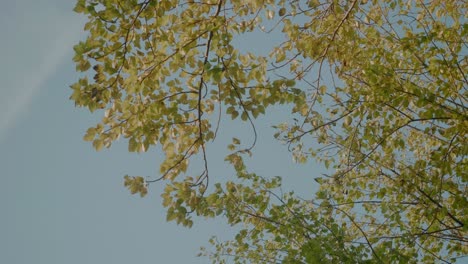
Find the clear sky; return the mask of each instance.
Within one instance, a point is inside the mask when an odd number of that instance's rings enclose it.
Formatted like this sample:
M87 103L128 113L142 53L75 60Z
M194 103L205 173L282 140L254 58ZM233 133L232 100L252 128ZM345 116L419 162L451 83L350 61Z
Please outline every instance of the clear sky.
M229 238L232 232L230 227L223 224L223 220L210 220L198 219L190 230L165 221L165 209L161 206L160 189L156 186L152 187L148 196L142 199L132 195L122 186L124 174L156 176L159 153L131 154L127 152L126 141L120 141L110 149L96 153L89 143L82 141L83 134L100 116L91 114L83 109L77 109L68 98L72 91L67 87L78 79L72 59L72 45L84 37L82 30L84 18L73 13L74 0L25 0L21 1L3 1L0 10L0 177L0 263L16 264L31 263L37 264L130 263L208 263L208 259L195 257L200 246L206 245L211 235L218 235L222 238ZM319 175L318 169L312 164L301 166L295 165L285 147L273 140L271 126L287 116L283 111L276 111L256 124L260 136L254 159L255 171L266 176L281 175L287 178L286 190L293 189L303 196L309 196L314 188L313 178ZM233 173L223 161L224 144L209 146L211 177L229 178ZM223 121L220 140L235 136L250 141L249 127ZM262 50L262 41L248 42L249 48Z

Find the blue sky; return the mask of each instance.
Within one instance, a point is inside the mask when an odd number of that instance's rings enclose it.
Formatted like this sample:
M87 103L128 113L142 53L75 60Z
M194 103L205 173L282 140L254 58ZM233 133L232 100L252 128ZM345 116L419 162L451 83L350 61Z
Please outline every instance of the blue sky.
M0 56L3 60L0 64L0 177L0 263L19 264L25 263L44 264L66 263L70 264L95 263L208 263L207 259L195 257L200 246L207 245L207 241L212 234L228 239L232 233L231 228L223 224L223 220L210 220L198 219L190 230L165 221L165 209L161 206L160 187L150 188L150 194L143 199L132 195L122 186L124 174L156 176L158 153L133 154L127 153L126 141L120 141L110 149L96 153L89 143L83 141L82 137L87 128L93 125L100 116L91 114L83 109L77 109L69 99L71 90L67 87L78 79L71 59L73 44L85 36L81 29L85 20L72 12L74 1L46 0L27 0L23 1L4 1L0 10ZM314 188L313 178L319 174L315 165L296 166L283 146L273 140L271 126L287 116L281 111L274 111L270 116L258 121L257 128L260 135L254 161L256 172L266 175L282 175L288 177L286 189L294 189L306 197ZM220 142L210 147L210 174L214 177L230 177L232 173L227 165L223 163L224 145ZM235 136L249 141L249 128L240 124L224 122L220 140ZM261 50L261 41L253 41L248 48Z

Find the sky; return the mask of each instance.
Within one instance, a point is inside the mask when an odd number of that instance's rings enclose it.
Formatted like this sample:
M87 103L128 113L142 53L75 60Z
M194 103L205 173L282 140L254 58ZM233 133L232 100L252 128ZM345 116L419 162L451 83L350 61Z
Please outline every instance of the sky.
M101 116L90 114L86 109L77 109L68 98L72 94L69 86L80 77L74 70L72 46L85 36L82 30L85 19L72 12L74 0L24 0L20 1L3 1L0 11L0 59L0 165L0 263L18 264L29 263L39 264L126 263L208 263L208 259L195 257L200 247L208 245L207 241L213 235L229 239L233 233L232 228L224 224L222 219L211 220L197 219L194 226L189 229L165 221L165 209L161 206L160 187L151 188L148 197L132 196L123 186L124 174L157 176L157 162L161 154L154 151L142 154L128 153L125 140L116 143L111 149L97 152L82 138L87 128L94 125ZM252 164L256 164L256 172L265 175L280 175L289 177L284 189L294 189L298 194L306 196L312 193L315 187L312 175L317 175L318 168L313 164L297 166L286 149L273 139L271 127L285 117L285 113L275 109L268 117L258 120L257 129L260 136ZM228 177L232 175L227 164L223 163L224 147L223 143L209 147L210 163L210 174L214 177ZM248 126L234 123L222 123L220 142L234 135L248 141L251 132ZM262 50L262 41L250 42L248 48Z

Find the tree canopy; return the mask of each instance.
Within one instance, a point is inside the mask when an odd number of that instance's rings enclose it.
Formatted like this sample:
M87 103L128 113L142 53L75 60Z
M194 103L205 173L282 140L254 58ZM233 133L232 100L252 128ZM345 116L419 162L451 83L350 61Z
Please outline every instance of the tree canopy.
M87 39L74 46L77 71L85 73L72 87L71 99L79 106L103 115L102 120L83 137L98 150L109 147L120 137L128 138L128 151L144 152L158 144L166 157L160 164L160 177L125 176L125 184L133 194L146 195L152 184L166 184L161 203L167 208L167 220L191 227L195 216L224 217L229 224L240 226L239 231L232 241L211 240L216 250L203 252L211 257L214 263L222 263L231 257L237 263L396 263L437 262L450 263L468 254L468 186L468 151L467 8L467 1L415 0L315 0L305 1L283 0L159 0L78 0L74 11L87 15ZM274 105L290 112L290 119L275 125L274 136L289 149L296 162L304 163L311 159L321 162L328 170L322 175L311 174L320 186L319 191L308 199L280 191L282 178L255 174L255 168L245 166L244 160L255 153L254 145L244 145L236 138L224 143L231 152L225 159L235 168L236 176L232 181L222 182L209 172L208 145L216 139L220 121L239 119L255 127L256 117L266 115ZM236 44L239 37L257 32L279 36L280 41L264 46L273 48L266 55L256 54ZM202 171L193 170L190 162L201 162Z

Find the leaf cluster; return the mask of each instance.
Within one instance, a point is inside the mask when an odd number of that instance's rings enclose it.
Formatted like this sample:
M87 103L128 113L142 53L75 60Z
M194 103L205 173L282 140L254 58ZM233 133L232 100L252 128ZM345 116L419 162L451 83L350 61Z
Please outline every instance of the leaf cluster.
M309 1L265 0L237 1L233 0L163 1L78 0L74 10L89 17L85 27L88 37L74 47L76 70L85 73L73 86L71 98L76 105L103 114L102 120L86 132L84 139L91 142L97 151L110 145L121 137L127 138L129 152L145 152L151 147L159 147L165 157L159 164L159 178L125 177L124 183L131 193L147 194L147 184L166 182L161 202L168 209L167 220L191 227L193 223L192 215L207 217L224 217L230 225L244 225L233 241L220 242L213 238L215 253L206 252L218 264L232 256L235 263L382 263L449 262L468 254L467 180L468 126L467 34L466 16L468 6L465 1L424 1L364 0L342 1L314 0ZM321 189L311 199L301 199L291 192L283 195L279 178L265 178L247 171L243 154L253 155L256 139L255 118L267 114L273 105L291 112L291 119L275 125L275 137L287 146L296 162L304 163L313 158L327 168L317 181ZM207 145L216 138L221 121L238 119L251 125L254 139L252 146L245 146L236 138L226 145L231 152L226 158L236 172L236 181L210 183ZM255 54L239 47L235 39L249 33L282 36L282 42L265 44L266 54ZM190 166L193 160L200 161L201 166Z

